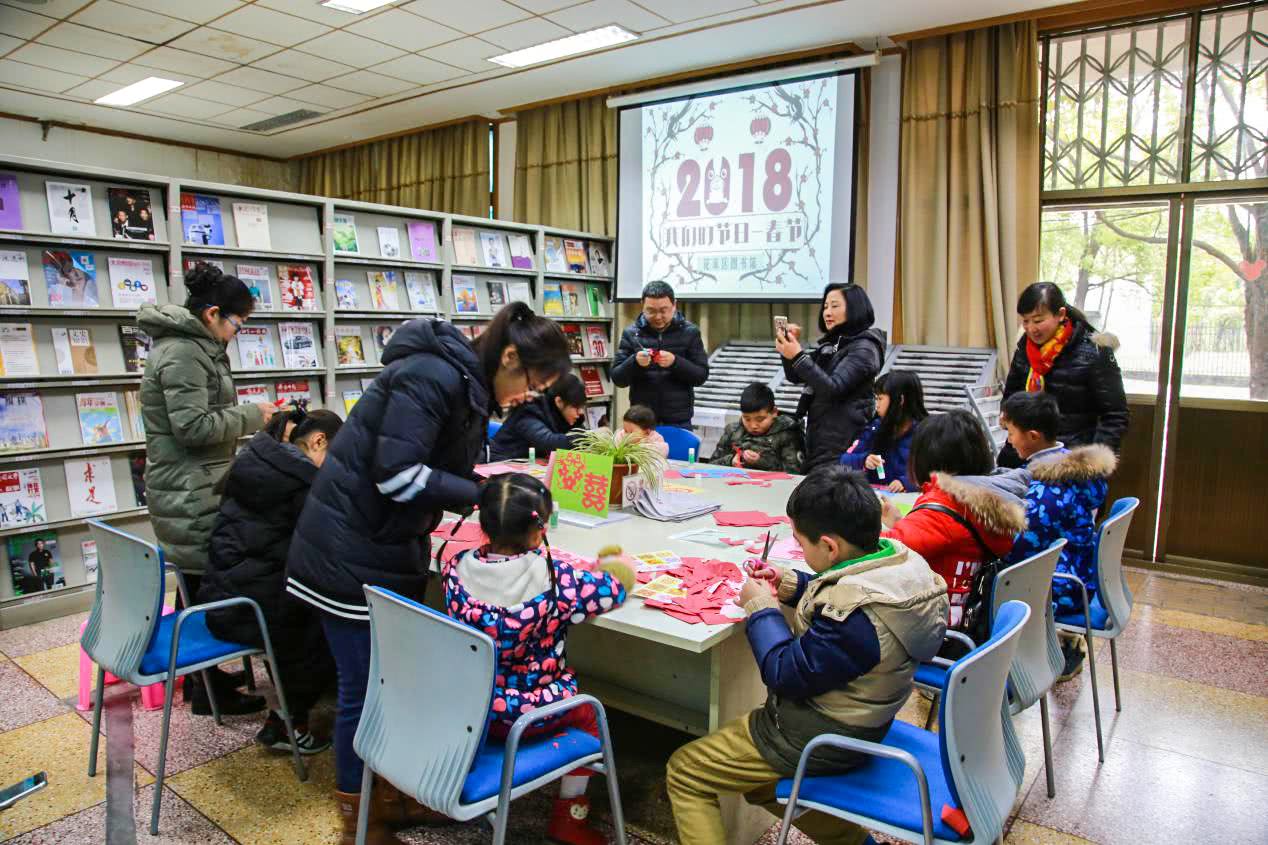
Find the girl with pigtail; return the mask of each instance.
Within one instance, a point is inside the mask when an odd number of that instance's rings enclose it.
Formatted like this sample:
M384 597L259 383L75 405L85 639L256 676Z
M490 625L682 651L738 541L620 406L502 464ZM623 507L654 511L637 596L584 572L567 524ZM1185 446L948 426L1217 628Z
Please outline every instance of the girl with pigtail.
M493 637L497 645L497 665L487 734L493 739L504 739L515 720L525 713L577 694L576 676L566 662L565 640L569 626L621 606L634 582L634 568L618 549L601 549L598 569L591 572L552 558L544 529L553 505L551 495L542 482L526 474L503 474L491 478L479 494L479 521L490 543L453 558L444 566L443 579L446 607L450 616ZM585 795L590 770L580 769L563 778L547 831L548 838L569 845L600 845L607 840L588 824L589 802ZM598 737L599 730L594 709L586 705L534 725L524 732L526 737L573 728Z

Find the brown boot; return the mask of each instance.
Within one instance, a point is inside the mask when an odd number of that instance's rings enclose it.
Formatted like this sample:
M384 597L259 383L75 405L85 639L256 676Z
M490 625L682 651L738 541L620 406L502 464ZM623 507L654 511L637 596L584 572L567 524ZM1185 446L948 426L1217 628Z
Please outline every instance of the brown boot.
M376 776L374 780L372 799L371 815L380 819L389 827L398 830L422 825L436 827L454 824L455 820L425 806L399 790L383 779Z
M339 845L355 845L360 799L360 793L345 793L336 791L335 795L342 823L342 835ZM369 845L402 845L384 823L383 818L376 818L374 802L372 802L370 812L365 843Z

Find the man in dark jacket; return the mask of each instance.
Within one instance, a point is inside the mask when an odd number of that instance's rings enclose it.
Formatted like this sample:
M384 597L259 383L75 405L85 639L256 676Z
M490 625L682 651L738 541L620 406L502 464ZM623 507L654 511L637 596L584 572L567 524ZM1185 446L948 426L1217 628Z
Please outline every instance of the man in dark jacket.
M614 359L611 376L617 386L630 388L630 404L650 407L656 413L657 424L690 428L694 410L694 387L702 385L709 377L708 359L698 327L677 312L674 291L666 282L656 281L645 286L642 296L643 312L623 333Z

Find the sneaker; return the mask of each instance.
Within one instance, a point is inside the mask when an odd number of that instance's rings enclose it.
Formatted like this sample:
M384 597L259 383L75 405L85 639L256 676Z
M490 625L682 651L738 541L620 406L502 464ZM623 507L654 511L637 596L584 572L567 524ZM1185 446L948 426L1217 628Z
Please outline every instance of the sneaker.
M1084 659L1084 654L1077 642L1069 641L1061 645L1065 660L1061 674L1056 678L1060 682L1069 681L1082 671Z
M275 721L270 718L255 736L255 741L261 745L272 750L289 753L292 748L283 722L279 720ZM306 756L317 754L329 749L332 743L329 738L321 739L306 729L296 727L296 742L300 754Z
M259 712L266 708L267 702L263 697L243 694L236 690L218 691L216 698L221 715L226 716L244 715ZM194 715L205 716L213 715L210 700L199 678L195 678L188 687L191 691L187 699L191 705L191 711Z

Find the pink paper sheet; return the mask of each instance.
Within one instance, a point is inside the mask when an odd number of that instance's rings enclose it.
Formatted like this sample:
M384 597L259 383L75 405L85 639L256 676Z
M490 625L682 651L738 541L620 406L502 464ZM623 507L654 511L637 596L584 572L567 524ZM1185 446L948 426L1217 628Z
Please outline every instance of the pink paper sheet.
M646 599L643 606L661 611L672 617L689 624L730 624L743 619L743 613L734 607L739 589L746 577L740 567L733 563L719 560L685 557L682 566L656 573L638 573L640 583L647 583L654 576L671 575L682 579L686 596L666 601ZM731 615L725 615L724 608L731 604Z
M766 527L789 522L788 516L774 516L758 511L715 511L713 516L717 525L724 527Z

